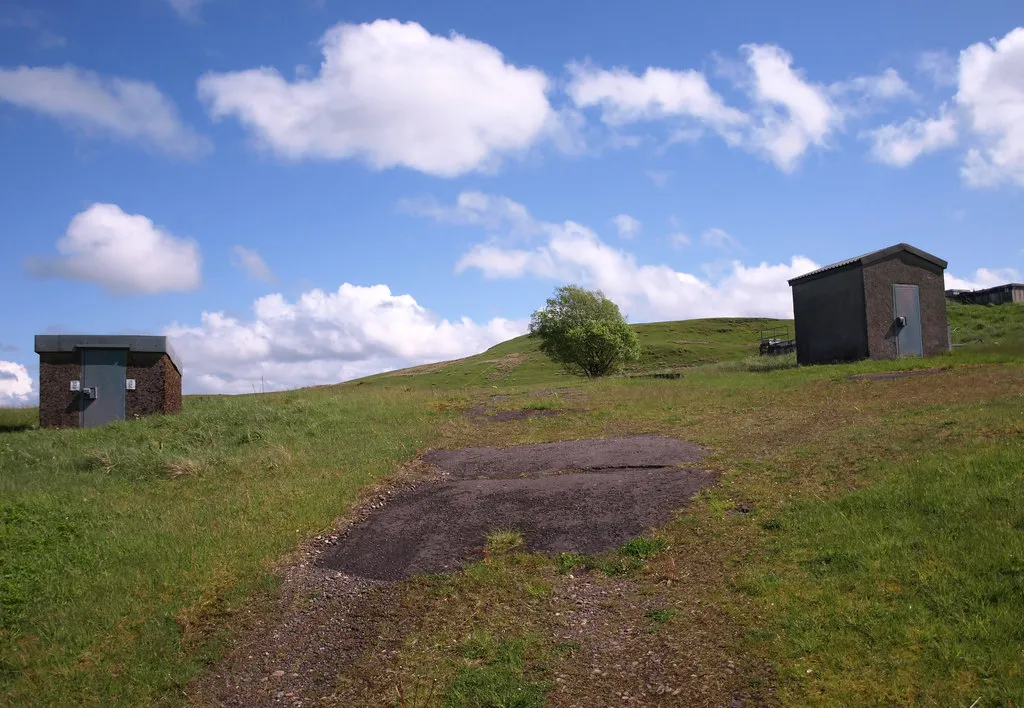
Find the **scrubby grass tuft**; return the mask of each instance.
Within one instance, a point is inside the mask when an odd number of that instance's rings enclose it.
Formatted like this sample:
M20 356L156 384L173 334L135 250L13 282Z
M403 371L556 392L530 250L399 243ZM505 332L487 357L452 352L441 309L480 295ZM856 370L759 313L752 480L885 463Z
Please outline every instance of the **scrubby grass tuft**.
M487 633L477 632L464 642L461 648L462 654L466 662L452 682L444 698L444 705L453 707L474 706L499 706L505 708L533 708L545 705L545 692L548 687L546 682L532 679L528 669L527 654L532 642L525 638L514 638L502 639Z
M488 533L486 547L489 554L499 554L508 553L512 551L523 547L526 542L521 532L513 530L506 529L504 530L496 530Z
M664 539L641 536L630 541L621 547L620 552L624 556L642 559L647 559L657 554L665 551L668 547L667 543Z
M666 623L676 615L676 610L669 608L658 608L650 610L645 613L645 617L658 624L662 624Z
M707 370L725 372L747 372L760 373L796 368L798 365L795 353L765 356L758 355L707 365Z

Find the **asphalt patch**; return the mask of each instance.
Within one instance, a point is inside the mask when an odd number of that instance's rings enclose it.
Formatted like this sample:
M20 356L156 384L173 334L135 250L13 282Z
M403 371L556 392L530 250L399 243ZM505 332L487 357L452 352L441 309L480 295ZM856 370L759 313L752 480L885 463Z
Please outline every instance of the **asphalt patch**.
M393 581L414 574L452 571L481 556L489 531L511 528L524 534L527 550L552 554L562 552L596 553L617 547L672 518L672 512L686 505L697 491L715 482L713 473L681 466L699 461L706 451L692 443L653 435L515 446L501 449L487 447L429 451L422 459L439 470L441 479L400 492L354 527L317 561L320 566L358 577Z

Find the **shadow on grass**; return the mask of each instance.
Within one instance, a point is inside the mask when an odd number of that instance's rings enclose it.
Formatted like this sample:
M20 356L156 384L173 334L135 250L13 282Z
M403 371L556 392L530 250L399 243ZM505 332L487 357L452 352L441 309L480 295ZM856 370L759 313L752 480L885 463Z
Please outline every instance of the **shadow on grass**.
M15 433L35 429L38 425L38 409L34 408L8 408L6 409L0 409L0 434L7 433Z

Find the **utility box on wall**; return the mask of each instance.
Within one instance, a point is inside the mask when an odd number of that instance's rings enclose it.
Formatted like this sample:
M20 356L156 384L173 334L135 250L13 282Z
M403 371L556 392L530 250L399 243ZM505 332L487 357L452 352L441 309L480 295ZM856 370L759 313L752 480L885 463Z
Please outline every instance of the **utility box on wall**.
M116 421L160 413L175 413L181 410L181 363L165 336L36 335L35 350L40 355L39 396L40 426L50 428L73 427L93 427Z
M905 243L900 244L833 264L789 280L793 297L797 359L801 365L857 360L870 357L875 359L939 354L950 349L944 286L944 271L948 262Z

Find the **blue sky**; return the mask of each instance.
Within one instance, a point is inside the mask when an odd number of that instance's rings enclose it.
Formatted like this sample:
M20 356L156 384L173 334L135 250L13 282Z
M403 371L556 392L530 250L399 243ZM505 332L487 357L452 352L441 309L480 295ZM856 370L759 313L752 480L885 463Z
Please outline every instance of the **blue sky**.
M1024 268L1024 22L1018 2L710 3L539 3L126 0L118 3L0 1L0 309L0 404L34 401L38 368L31 337L44 332L168 333L184 359L186 392L245 392L262 376L273 389L330 382L396 367L472 354L524 330L527 319L559 283L576 282L606 291L635 322L724 315L790 315L788 278L826 263L904 240L949 260L948 283L974 288L1017 279Z

